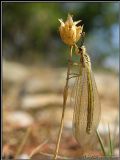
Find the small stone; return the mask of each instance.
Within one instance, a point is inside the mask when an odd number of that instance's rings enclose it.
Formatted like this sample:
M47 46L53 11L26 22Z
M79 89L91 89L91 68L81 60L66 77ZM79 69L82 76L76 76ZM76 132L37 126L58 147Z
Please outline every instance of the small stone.
M32 123L33 125L33 119L28 113L20 111L14 111L16 112L12 112L7 115L6 120L8 123L14 126L23 127L27 127L31 125Z
M19 156L18 159L30 159L30 158L27 154L23 154Z
M40 94L36 95L31 95L25 96L22 100L21 108L22 107L24 109L33 109L40 108L45 106L58 104L61 105L62 103L62 97L61 95L51 94Z

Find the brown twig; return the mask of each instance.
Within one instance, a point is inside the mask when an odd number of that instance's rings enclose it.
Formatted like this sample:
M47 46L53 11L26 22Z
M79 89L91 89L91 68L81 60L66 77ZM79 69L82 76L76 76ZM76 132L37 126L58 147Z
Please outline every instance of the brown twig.
M56 160L58 155L59 147L62 133L64 122L64 118L66 106L67 99L68 93L68 84L70 72L71 65L72 55L73 46L71 46L70 49L69 59L68 63L67 74L66 83L64 88L63 97L63 107L62 116L61 120L60 127L59 131L58 136L56 147L55 153L53 159L54 160Z
M49 141L47 140L46 140L38 146L33 150L32 151L30 155L29 156L30 158L35 154L40 151L40 149Z
M32 128L30 127L29 127L26 132L22 141L19 147L18 148L17 153L16 151L15 159L17 159L17 156L20 155L21 151L22 152L24 146L27 141L30 134Z

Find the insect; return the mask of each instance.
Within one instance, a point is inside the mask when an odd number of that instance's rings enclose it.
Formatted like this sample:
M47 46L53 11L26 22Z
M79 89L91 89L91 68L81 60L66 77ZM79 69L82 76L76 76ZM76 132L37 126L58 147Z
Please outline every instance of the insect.
M75 49L75 53L80 57L80 60L78 66L78 73L72 77L76 77L75 83L72 94L71 99L71 104L74 108L73 119L73 129L76 140L80 143L81 146L89 145L88 144L90 141L95 138L92 136L96 135L96 130L99 122L100 116L100 103L96 85L93 74L92 72L90 59L88 55L84 46L83 47L85 32L83 32L83 25L78 27L79 26L75 26L81 21L73 22L72 15L68 15L67 21L64 23L60 18L59 20L61 24L60 28L59 28L61 39L62 37L63 42L69 46L70 48L69 56L68 61L67 73L65 86L63 92L63 107L61 120L57 140L55 151L53 159L56 160L58 155L60 142L64 123L65 112L67 99L68 95L69 83L70 76L72 75L71 72L73 53L73 49ZM81 46L79 49L76 44L79 41L77 40L81 40Z
M94 138L93 136L94 136L99 123L101 111L101 108L98 94L96 84L93 73L91 67L91 62L86 50L85 46L81 46L83 47L80 47L78 53L80 57L80 60L78 66L78 73L75 82L72 92L71 97L71 106L75 107L74 108L73 119L73 132L76 139L80 144L82 146L88 145Z

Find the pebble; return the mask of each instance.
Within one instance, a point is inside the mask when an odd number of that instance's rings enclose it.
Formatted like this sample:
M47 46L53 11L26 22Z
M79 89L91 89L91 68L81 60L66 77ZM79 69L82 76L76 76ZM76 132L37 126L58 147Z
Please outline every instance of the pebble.
M14 126L23 127L27 127L33 124L33 119L28 113L20 111L13 111L15 112L11 112L7 115L6 120L8 123Z
M61 95L53 94L39 94L37 95L30 95L24 96L21 103L21 107L24 109L34 109L39 108L50 105L57 105L55 104L60 105L62 104L62 97Z
M26 154L20 154L22 155L18 156L18 159L26 159L26 160L31 158Z

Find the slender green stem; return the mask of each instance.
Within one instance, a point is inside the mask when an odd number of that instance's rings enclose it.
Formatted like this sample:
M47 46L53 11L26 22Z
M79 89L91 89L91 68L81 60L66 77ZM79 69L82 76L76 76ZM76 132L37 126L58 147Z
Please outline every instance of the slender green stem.
M106 155L106 153L104 145L99 133L97 132L99 131L96 131L99 142L104 155L105 157Z
M112 142L110 129L109 124L108 125L109 137L109 143L110 153L111 155L110 156L114 155L113 154L113 146Z

